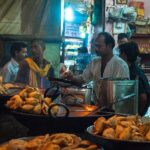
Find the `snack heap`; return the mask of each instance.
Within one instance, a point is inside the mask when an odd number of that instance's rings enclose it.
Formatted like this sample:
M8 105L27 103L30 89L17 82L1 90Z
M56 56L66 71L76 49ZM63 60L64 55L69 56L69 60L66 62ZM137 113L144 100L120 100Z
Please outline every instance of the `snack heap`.
M142 120L137 116L126 116L128 117L114 115L114 116L108 119L106 119L103 117L98 118L94 123L93 133L104 137L106 138L113 139L126 140L143 141L150 141L150 122L142 122Z
M37 114L43 114L47 115L48 114L48 110L49 106L53 105L51 98L46 97L45 99L43 95L40 90L40 89L27 86L26 88L19 92L19 94L15 95L8 100L6 104L10 109L16 110L20 110L26 112ZM55 115L58 111L58 106L54 106L52 109L52 110Z
M85 140L83 140L79 137L73 134L63 133L56 133L58 134L53 134L51 135L47 134L44 136L39 136L34 138L30 140L26 140L16 139L12 140L5 144L0 147L0 150L98 150L100 149L96 146L98 145L93 144L89 141Z

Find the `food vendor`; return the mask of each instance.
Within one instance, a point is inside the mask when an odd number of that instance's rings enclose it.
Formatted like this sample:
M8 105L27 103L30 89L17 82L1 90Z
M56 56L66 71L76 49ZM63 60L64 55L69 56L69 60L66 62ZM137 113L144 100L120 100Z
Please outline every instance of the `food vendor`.
M83 83L93 81L93 87L95 94L96 97L94 99L96 104L100 106L105 106L106 104L107 103L103 100L98 100L98 94L99 96L98 89L98 82L96 82L100 79L107 78L114 78L129 79L129 69L127 63L122 59L117 56L114 56L113 53L112 49L113 49L115 45L115 41L114 39L109 33L105 32L102 32L98 34L95 40L95 51L98 57L93 60L86 68L81 75L75 76L70 72L65 72L63 77L68 79L73 80L77 82Z

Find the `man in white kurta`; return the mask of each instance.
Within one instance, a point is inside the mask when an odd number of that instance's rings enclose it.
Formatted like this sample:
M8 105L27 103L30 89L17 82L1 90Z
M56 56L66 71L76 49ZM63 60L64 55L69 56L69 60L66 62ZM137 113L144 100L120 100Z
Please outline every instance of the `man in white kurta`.
M99 96L99 80L102 79L118 79L116 78L123 79L129 79L129 70L127 65L121 58L117 56L113 56L106 65L103 75L103 77L101 77L101 58L97 58L91 62L80 76L74 76L74 80L79 82L82 81L87 83L91 81L93 81L93 86L95 94L95 103L99 105L105 105L105 102L100 101L98 100Z
M114 57L113 52L112 50L115 44L114 38L108 33L107 32L103 32L99 34L98 35L95 41L95 51L98 57L99 58L94 59L87 67L81 75L77 76L71 76L71 74L68 74L67 77L70 78L75 81L83 83L87 83L91 81L93 81L93 86L95 94L95 103L101 106L105 106L105 100L100 100L98 96L99 94L99 80L102 79L106 78L113 79L119 78L120 79L129 79L129 70L128 66L125 61L120 58L121 57L115 56Z

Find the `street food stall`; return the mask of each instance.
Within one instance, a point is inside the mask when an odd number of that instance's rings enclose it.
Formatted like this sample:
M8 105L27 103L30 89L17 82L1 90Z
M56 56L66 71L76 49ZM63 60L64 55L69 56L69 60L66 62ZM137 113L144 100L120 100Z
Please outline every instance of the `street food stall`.
M27 84L17 83L6 83L1 80L0 87L0 130L0 150L12 150L16 149L23 150L114 150L124 149L149 150L150 146L150 119L146 117L142 117L138 116L138 80L129 80L117 78L115 79L108 78L100 79L96 82L97 86L97 93L93 89L93 83L83 84L69 80L60 78L58 74L60 59L60 46L62 41L61 32L61 28L62 22L61 17L62 5L61 0L48 0L44 1L40 0L32 0L28 1L24 0L6 1L3 0L0 6L2 10L5 8L12 8L13 12L9 11L3 15L12 13L9 18L11 21L7 23L7 15L4 17L0 16L0 27L3 29L0 35L2 47L8 48L11 42L19 40L28 42L30 45L30 41L35 38L44 40L46 43L45 59L51 61L55 68L56 77L48 77L49 88L45 88L34 87ZM95 100L102 101L103 105L95 105ZM12 117L7 117L8 124L4 121L3 117L7 115ZM20 123L24 127L20 128L16 124ZM24 134L20 134L20 130L26 133ZM6 134L8 134L8 138L3 138ZM4 30L7 25L9 30ZM9 131L7 132L2 132L3 129ZM94 17L95 12L93 12ZM2 55L4 55L4 50Z

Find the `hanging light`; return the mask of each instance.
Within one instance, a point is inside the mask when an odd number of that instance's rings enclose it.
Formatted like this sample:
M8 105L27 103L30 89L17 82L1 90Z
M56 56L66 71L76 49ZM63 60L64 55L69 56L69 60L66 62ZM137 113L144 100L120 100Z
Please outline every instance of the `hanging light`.
M74 16L72 7L68 6L70 7L65 8L65 20L71 22L74 20Z

